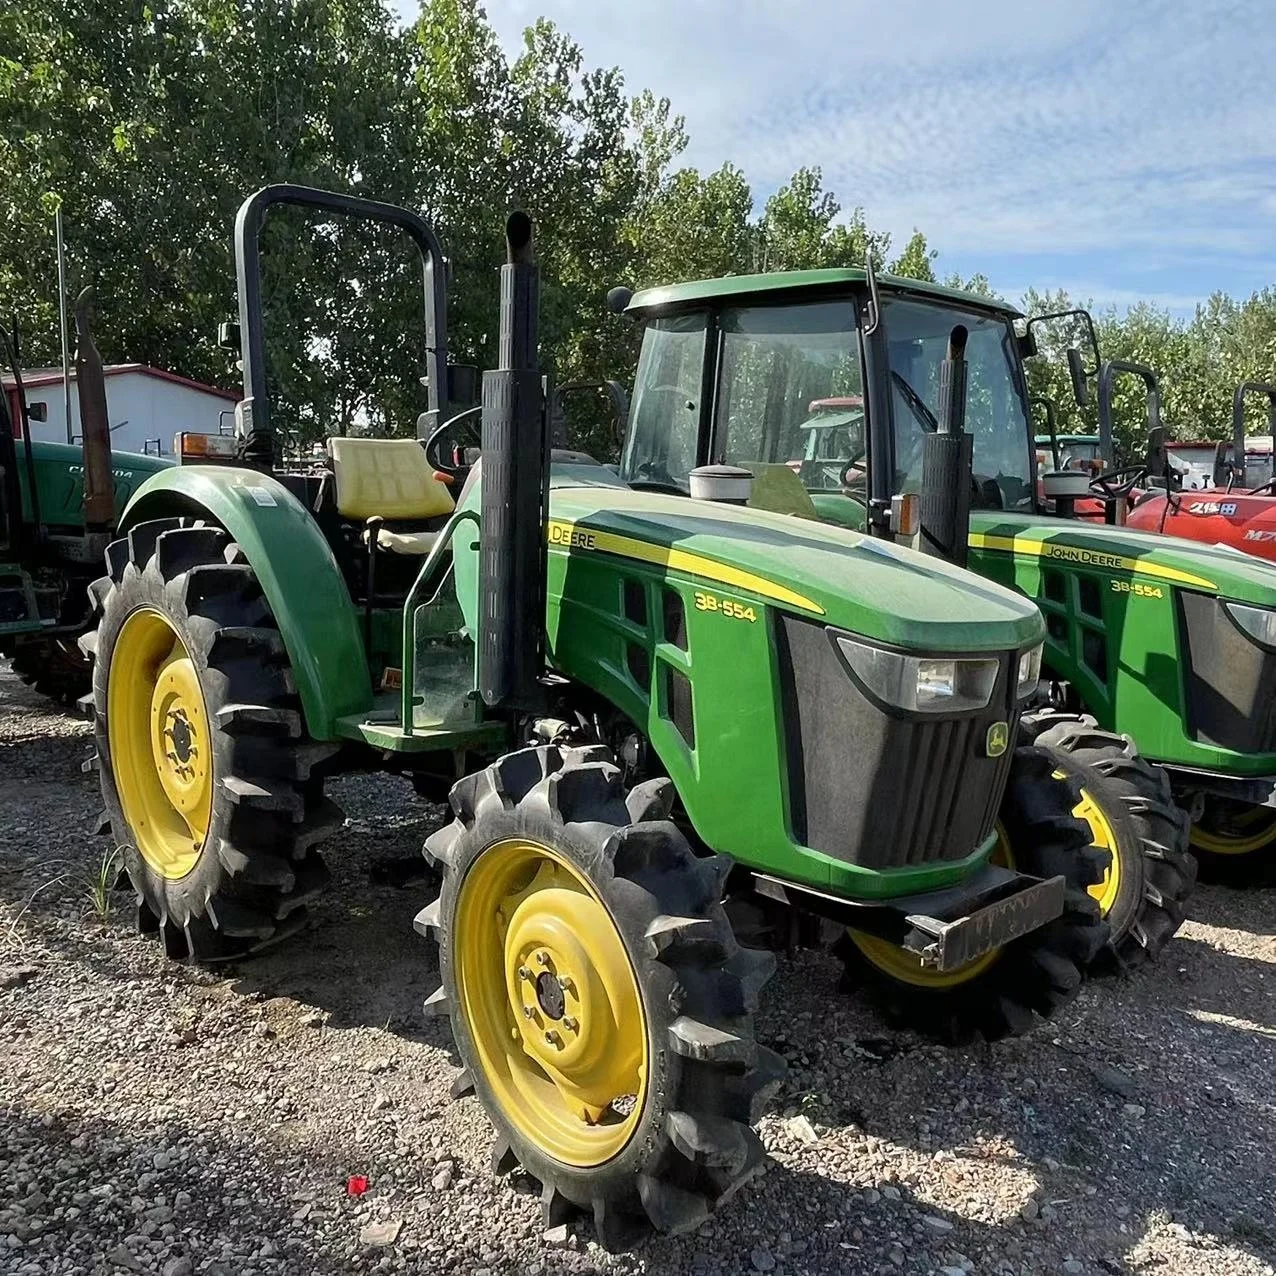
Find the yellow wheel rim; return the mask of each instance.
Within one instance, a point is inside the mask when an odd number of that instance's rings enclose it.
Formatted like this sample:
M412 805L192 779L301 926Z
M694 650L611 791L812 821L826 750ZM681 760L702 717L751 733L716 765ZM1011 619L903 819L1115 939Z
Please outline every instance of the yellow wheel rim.
M1109 860L1101 881L1088 887L1088 894L1099 903L1101 915L1107 917L1119 894L1121 882L1121 863L1120 850L1115 832L1104 811L1084 787L1081 791L1081 800L1072 812L1075 817L1085 821L1090 829L1093 845L1109 853Z
M1199 824L1193 824L1190 841L1193 847L1218 855L1245 855L1264 849L1276 840L1276 813L1264 807L1255 807L1240 812L1229 821L1228 830L1208 830Z
M167 880L178 880L191 872L200 858L211 821L213 772L207 714L198 675L187 649L168 620L149 607L130 614L115 641L108 677L107 713L110 760L119 801L139 852L148 865Z
M891 978L919 988L941 991L953 988L974 980L991 968L1000 957L1002 949L998 947L950 971L944 972L922 965L920 958L908 950L883 938L848 928L849 939L869 962ZM997 824L997 840L988 862L1009 868L1014 868L1013 854L1005 830Z
M584 874L551 848L531 840L507 839L490 845L471 866L460 885L453 928L453 969L457 998L487 1082L506 1119L529 1141L560 1162L579 1167L597 1166L620 1152L632 1137L642 1111L649 1072L646 1022L636 974L614 919Z

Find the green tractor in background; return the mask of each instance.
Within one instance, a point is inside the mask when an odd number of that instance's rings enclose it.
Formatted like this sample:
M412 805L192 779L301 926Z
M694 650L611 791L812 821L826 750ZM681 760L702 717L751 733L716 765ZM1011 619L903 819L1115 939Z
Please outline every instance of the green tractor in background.
M1263 571L1221 555L1036 515L1037 463L1014 311L983 297L909 280L882 280L862 270L822 270L696 282L644 291L612 290L610 306L646 323L620 477L636 488L686 493L697 465L743 466L752 474L751 504L869 535L866 545L907 544L958 565L969 565L1037 601L1048 627L1041 683L1020 730L1082 786L1094 841L1112 854L1111 869L1093 892L1111 923L1114 954L1127 965L1156 955L1180 925L1197 868L1187 849L1188 820L1175 804L1167 774L1136 752L1131 734L1151 760L1197 765L1219 759L1219 750L1196 736L1178 679L1178 606L1215 605L1217 592L1248 602L1267 598ZM854 422L813 412L816 403L860 402ZM1229 759L1252 771L1276 772L1276 757L1232 754ZM854 942L844 947L856 978L873 954ZM1091 475L1071 474L1088 493ZM817 429L831 442L813 442Z
M95 660L93 702L103 799L138 899L138 918L177 959L238 959L295 933L325 876L317 845L340 824L323 782L338 771L382 766L449 794L453 820L426 842L442 891L418 916L416 929L437 939L442 982L426 1009L447 1015L463 1069L456 1093L476 1092L496 1128L495 1170L521 1165L541 1182L547 1219L588 1211L604 1246L694 1227L756 1172L764 1153L751 1127L783 1064L753 1037L752 1014L775 959L738 942L817 943L853 927L889 1002L921 1029L952 1039L1020 1033L1070 1000L1109 933L1089 892L1108 861L1092 844L1077 781L1017 731L1023 704L1036 691L1044 625L1036 608L1013 592L913 550L736 503L738 480L696 476L703 499L550 447L551 396L537 368L537 277L528 218L512 215L501 281L499 368L482 377L480 448L465 447L474 412L450 413L444 258L431 228L407 209L284 185L249 197L235 222L245 396L237 411L237 461L178 467L153 476L134 494L91 592L97 623L82 645ZM332 438L322 467L280 467L265 370L258 238L268 210L283 204L395 226L412 238L423 257L427 406L415 439ZM648 357L640 417L655 397L684 413L680 370ZM700 403L703 340L674 321Z
M91 293L86 290L77 301L76 379L83 433L83 447L32 440L32 417L23 388L17 336L0 338L4 360L14 376L12 395L0 390L0 657L7 657L18 676L40 693L68 706L90 690L90 666L76 643L90 617L85 587L98 575L103 552L114 535L116 516L144 479L171 462L127 453L112 459L102 362L90 334Z

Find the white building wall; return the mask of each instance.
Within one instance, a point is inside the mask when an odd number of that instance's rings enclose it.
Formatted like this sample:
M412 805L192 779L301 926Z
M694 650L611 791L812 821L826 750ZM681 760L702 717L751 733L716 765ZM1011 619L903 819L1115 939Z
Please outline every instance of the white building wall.
M172 457L174 435L180 431L219 433L219 422L229 431L234 402L199 389L138 372L129 372L104 378L113 450L124 452L149 452ZM34 438L65 443L65 411L61 383L27 389L28 404L46 403L48 420L32 423ZM77 392L73 381L71 399L73 432L77 443L81 435Z

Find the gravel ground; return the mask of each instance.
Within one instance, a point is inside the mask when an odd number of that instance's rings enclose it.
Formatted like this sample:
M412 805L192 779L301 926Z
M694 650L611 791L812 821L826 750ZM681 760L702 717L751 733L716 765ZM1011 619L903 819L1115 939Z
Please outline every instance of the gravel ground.
M90 896L106 841L90 833L96 783L77 769L90 748L84 724L51 711L0 668L0 1272L218 1274L394 1272L545 1276L561 1273L1045 1273L1270 1273L1276 1270L1276 1114L1270 1092L1276 1072L1276 892L1200 891L1190 921L1156 970L1088 988L1064 1017L1021 1042L949 1052L885 1030L866 1007L837 993L835 966L821 955L782 961L758 1020L759 1036L788 1055L791 1071L774 1113L759 1127L772 1157L762 1178L695 1235L614 1257L598 1249L586 1225L565 1237L546 1236L528 1183L489 1176L490 1129L475 1099L448 1101L455 1069L443 1024L422 1018L420 1003L437 981L434 951L409 926L429 883L394 884L395 865L415 856L438 814L390 777L346 777L333 790L351 819L327 851L335 880L308 933L275 955L215 974L165 963L156 944L133 934L122 894L102 920ZM368 1177L365 1195L346 1195L350 1175Z

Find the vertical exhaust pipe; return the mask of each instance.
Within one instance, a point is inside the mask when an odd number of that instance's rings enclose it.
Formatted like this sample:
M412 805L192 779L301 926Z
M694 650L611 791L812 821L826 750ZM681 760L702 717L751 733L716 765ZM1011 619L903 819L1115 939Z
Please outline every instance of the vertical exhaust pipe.
M924 439L921 508L922 547L926 551L963 567L967 563L973 439L965 430L967 386L967 366L964 355L968 333L963 325L958 324L951 331L947 354L940 367L938 429Z
M506 224L507 261L501 269L498 369L484 373L482 385L482 441L481 480L479 689L485 703L495 709L535 708L543 665L546 576L545 523L548 487L548 461L541 375L537 369L538 271L534 258L531 219L523 212L514 212Z
M115 517L110 435L102 359L93 339L90 329L94 296L92 288L85 288L74 303L77 340L75 362L83 451L84 489L84 511L86 532L102 532L113 525Z

